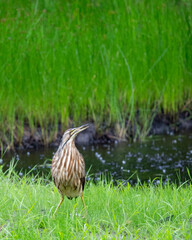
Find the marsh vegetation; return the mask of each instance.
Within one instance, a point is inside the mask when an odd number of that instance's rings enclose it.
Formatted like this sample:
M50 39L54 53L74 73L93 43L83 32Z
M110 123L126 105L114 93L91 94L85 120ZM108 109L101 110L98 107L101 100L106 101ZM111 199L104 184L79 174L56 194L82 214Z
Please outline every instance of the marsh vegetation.
M125 138L129 124L136 126L135 138L144 137L148 134L153 117L159 113L169 114L173 119L179 111L191 111L192 83L192 37L191 33L192 19L192 3L188 0L156 1L158 0L126 1L109 0L103 1L56 1L48 0L25 1L21 0L11 1L2 0L0 4L0 64L1 68L0 75L0 125L1 141L9 145L22 140L24 126L29 126L33 135L37 126L41 128L44 142L48 143L55 138L58 130L58 122L63 130L72 123L77 125L87 120L95 122L97 129L105 122L106 126L115 126L115 135Z

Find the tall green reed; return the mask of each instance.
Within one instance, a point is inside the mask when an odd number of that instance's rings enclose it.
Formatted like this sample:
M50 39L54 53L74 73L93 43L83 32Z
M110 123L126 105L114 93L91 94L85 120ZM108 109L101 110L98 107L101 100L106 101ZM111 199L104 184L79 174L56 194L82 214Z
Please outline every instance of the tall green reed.
M104 120L108 126L116 122L120 123L120 128L127 129L126 121L128 117L128 123L136 121L136 111L145 112L158 106L158 113L162 108L165 113L175 114L191 101L192 88L191 73L192 56L191 17L191 1L144 0L140 1L87 1L54 1L48 0L28 2L21 0L0 2L0 49L0 81L1 85L0 98L0 127L3 138L7 136L7 140L13 142L16 134L19 142L22 137L24 124L28 124L33 132L38 124L42 127L44 141L50 142L48 126L52 126L52 139L57 131L59 121L63 129L72 121L77 124L88 119L95 121L98 127ZM149 119L144 117L146 124L150 125Z

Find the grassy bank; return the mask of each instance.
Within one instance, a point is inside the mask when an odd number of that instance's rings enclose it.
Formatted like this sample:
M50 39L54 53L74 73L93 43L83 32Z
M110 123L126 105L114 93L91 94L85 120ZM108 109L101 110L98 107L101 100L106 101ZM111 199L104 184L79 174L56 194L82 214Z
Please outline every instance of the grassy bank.
M192 196L191 185L185 185L178 187L175 185L163 185L161 184L157 186L151 185L124 186L114 187L109 184L105 184L101 182L96 185L90 182L86 187L85 194L85 200L87 205L88 213L86 217L82 207L81 199L71 201L66 199L54 219L52 215L59 201L59 194L51 181L45 179L25 176L21 180L11 167L6 176L0 171L0 192L1 196L0 203L0 238L7 239L108 239L191 239L192 235Z
M119 133L126 128L125 122L128 116L131 123L136 120L135 116L136 110L140 111L139 123L142 131L148 128L154 113L163 109L165 113L175 114L179 110L187 109L191 103L192 89L192 34L191 30L192 24L192 2L188 0L144 0L138 1L132 0L128 1L108 0L83 1L41 0L30 1L18 0L1 0L0 5L0 94L0 125L1 139L7 142L20 141L22 137L24 124L28 123L33 132L38 124L42 129L45 142L49 142L54 137L60 122L64 128L73 121L76 125L86 120L93 120L99 127L105 119L106 126L119 122Z

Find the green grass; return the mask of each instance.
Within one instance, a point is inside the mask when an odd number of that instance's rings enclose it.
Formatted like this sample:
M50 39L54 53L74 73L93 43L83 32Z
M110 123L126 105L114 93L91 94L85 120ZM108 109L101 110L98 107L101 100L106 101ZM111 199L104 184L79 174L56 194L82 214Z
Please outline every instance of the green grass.
M192 235L192 197L191 184L184 184L179 187L173 184L160 184L156 186L152 184L146 185L137 184L136 186L122 186L121 184L117 187L111 185L110 183L106 184L101 180L96 186L91 181L87 184L84 194L88 212L86 218L82 203L80 198L72 201L65 199L57 214L54 219L52 216L60 198L59 194L53 183L47 179L31 177L26 174L21 180L11 166L7 174L3 173L1 167L0 178L0 238L7 239L92 239L191 239Z
M0 125L1 139L9 143L15 140L20 141L22 137L24 124L28 124L34 133L37 124L42 128L44 141L48 142L54 138L59 122L63 129L70 124L72 120L76 125L88 120L93 120L99 126L104 122L108 126L118 123L120 136L121 129L126 128L125 122L128 116L130 122L134 123L137 110L141 112L139 122L141 129L147 131L152 117L163 109L164 113L174 114L189 107L191 103L192 89L192 17L192 2L188 0L142 0L138 1L132 0L104 0L84 1L40 0L29 1L19 0L0 0L0 7L0 106Z

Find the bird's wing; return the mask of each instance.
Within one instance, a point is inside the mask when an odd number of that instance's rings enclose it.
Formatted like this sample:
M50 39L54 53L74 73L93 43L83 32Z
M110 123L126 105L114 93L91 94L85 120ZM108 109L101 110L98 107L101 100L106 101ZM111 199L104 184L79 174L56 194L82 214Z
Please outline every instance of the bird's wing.
M79 160L80 174L80 178L85 177L85 163L83 158L80 152L79 155Z

